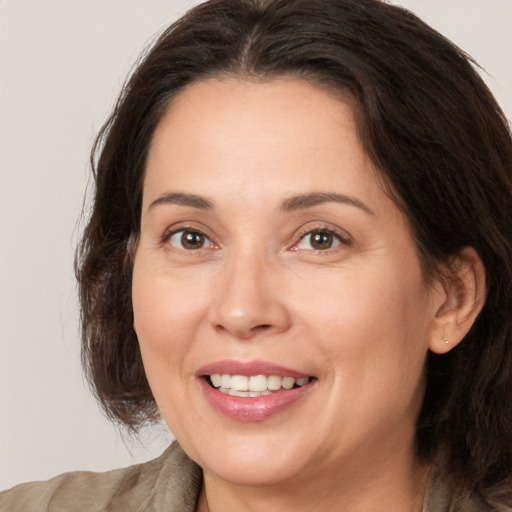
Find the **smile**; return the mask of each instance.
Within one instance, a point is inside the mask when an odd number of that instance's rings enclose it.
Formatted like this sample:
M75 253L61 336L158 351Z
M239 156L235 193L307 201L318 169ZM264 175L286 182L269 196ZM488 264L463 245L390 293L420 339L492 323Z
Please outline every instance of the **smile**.
M297 387L302 387L310 381L310 377L296 378L287 376L269 375L271 376L259 375L249 376L241 375L219 374L211 374L209 378L211 385L216 388L222 393L232 396L256 398L254 397L266 396L278 391L290 390Z
M263 361L244 362L225 360L202 367L196 374L198 383L208 403L218 412L235 420L244 422L261 421L284 411L301 401L315 389L318 383L317 377L308 375L301 372Z

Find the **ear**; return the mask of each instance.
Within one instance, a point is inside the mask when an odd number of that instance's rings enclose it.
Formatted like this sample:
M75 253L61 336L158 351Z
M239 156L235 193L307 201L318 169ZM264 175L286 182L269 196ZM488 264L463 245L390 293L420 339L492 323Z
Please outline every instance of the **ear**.
M486 278L484 265L477 252L471 247L463 247L451 261L448 276L439 285L443 291L437 295L438 305L430 334L429 345L430 350L438 354L447 353L461 342L470 329L485 303L486 289Z

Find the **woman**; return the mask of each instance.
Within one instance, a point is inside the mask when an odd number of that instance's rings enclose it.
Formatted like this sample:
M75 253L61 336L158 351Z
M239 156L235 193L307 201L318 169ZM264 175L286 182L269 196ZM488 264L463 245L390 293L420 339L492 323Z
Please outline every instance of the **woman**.
M510 217L512 141L505 117L463 53L408 12L376 0L235 0L215 0L202 4L164 32L131 77L95 145L96 197L76 260L82 307L84 362L97 396L110 417L133 430L162 416L179 442L153 462L104 474L69 474L44 483L26 484L1 495L0 504L8 510L164 510L216 511L247 510L383 511L506 510L512 509L511 306L512 221Z

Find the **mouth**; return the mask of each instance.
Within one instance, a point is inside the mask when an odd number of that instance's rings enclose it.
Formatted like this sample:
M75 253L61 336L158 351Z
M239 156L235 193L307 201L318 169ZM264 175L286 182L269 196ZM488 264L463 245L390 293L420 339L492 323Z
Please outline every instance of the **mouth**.
M203 377L210 386L227 395L239 397L254 398L262 396L267 396L276 393L299 388L311 382L312 377L303 377L297 378L289 376L275 375L233 375L225 373L221 374L215 373Z
M289 409L295 404L306 399L316 387L318 379L314 376L263 361L244 362L227 360L207 365L199 370L196 375L204 396L209 404L218 412L233 419L244 422L261 421Z

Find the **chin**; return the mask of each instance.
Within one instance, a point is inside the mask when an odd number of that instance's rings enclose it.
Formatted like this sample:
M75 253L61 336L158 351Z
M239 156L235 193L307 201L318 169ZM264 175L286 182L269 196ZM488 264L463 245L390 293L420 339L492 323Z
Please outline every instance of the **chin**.
M270 486L283 483L297 476L307 464L306 455L302 446L291 447L275 439L270 439L261 433L256 436L242 436L228 439L224 442L221 440L212 447L211 440L206 440L203 446L188 447L182 445L186 452L202 467L203 471L234 485L251 487Z
M203 471L207 472L214 476L234 485L245 487L264 487L282 484L296 476L297 470L297 465L290 462L272 460L261 460L261 457L255 459L253 458L248 460L239 454L233 452L232 457L227 453L223 461L214 461L210 464L207 463L203 464Z

